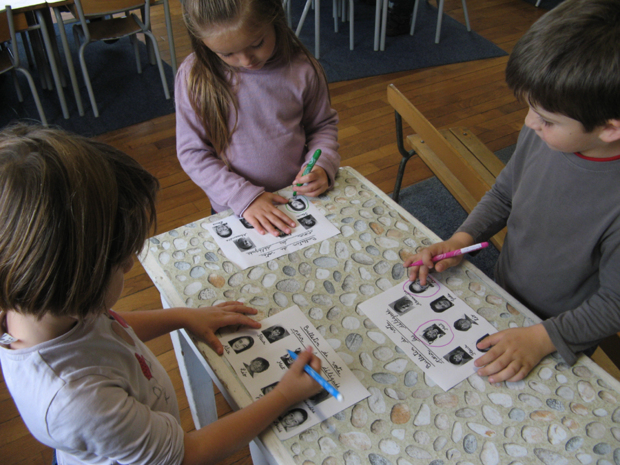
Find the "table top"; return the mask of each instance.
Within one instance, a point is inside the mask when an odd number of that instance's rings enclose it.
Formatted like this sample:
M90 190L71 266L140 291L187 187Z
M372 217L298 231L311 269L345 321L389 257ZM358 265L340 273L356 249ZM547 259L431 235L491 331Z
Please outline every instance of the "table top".
M554 354L547 357L523 381L493 385L475 374L447 392L439 388L356 307L363 301L407 279L402 258L439 238L351 167L340 168L334 189L313 202L342 233L319 244L243 271L223 255L204 226L228 214L215 215L151 238L141 262L170 305L195 307L238 299L259 310L258 320L297 304L371 393L370 397L283 443L268 429L260 438L280 463L401 465L459 463L484 465L530 463L534 455L544 464L583 463L620 464L620 383L584 355L572 368ZM439 280L499 330L535 324L540 320L466 260L462 264L443 273ZM201 341L191 338L239 406L248 405L252 400L226 362ZM292 279L300 286L288 286Z

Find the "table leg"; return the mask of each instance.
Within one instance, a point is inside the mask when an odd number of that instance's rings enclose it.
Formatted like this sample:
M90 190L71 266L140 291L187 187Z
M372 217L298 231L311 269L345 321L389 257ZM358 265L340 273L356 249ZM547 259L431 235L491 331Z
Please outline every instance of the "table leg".
M315 8L315 58L318 60L320 57L320 0L314 0Z
M178 331L171 332L171 337L180 372L196 430L212 423L218 420L212 379L206 367L202 365L200 360L193 350L184 336Z
M177 330L170 334L193 420L196 430L218 420L213 385L214 382L233 410L239 410L238 406L215 375L184 330ZM278 464L259 440L255 438L249 445L253 465L263 465Z
M171 19L170 15L169 0L164 0L164 8L166 25L168 36L169 44L169 48L171 56L171 63L173 71L173 75L176 75L177 69L177 64L175 47Z
M386 26L387 26L388 0L383 0L382 23L381 29L380 50L383 51L385 50Z
M49 63L51 68L53 77L64 118L68 119L70 115L68 110L60 77L52 45L50 39L49 34L44 16L41 10L37 10L37 16L41 29L43 39L49 59Z

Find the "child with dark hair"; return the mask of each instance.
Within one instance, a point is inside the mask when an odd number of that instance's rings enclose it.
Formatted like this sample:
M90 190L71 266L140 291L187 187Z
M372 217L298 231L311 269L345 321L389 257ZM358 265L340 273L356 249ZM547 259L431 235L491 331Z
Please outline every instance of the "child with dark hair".
M489 376L490 383L523 379L544 356L557 350L568 364L576 363L578 351L593 350L602 339L620 331L620 153L620 2L616 0L567 0L539 19L516 45L507 63L506 80L518 98L526 101L530 107L513 156L490 190L449 240L435 244L407 260L405 265L422 258L424 266L410 268L410 279L418 278L424 283L430 268L440 272L459 263L463 257L456 257L433 263L430 257L487 240L507 225L508 233L494 273L499 284L545 321L532 327L508 329L491 335L477 344L479 349L492 348L475 362L480 376Z
M56 450L58 463L137 464L169 464L217 462L245 445L293 405L319 392L321 387L302 371L307 362L320 371L320 362L305 350L272 392L243 409L197 431L185 434L180 423L179 409L170 377L144 342L182 327L201 337L220 355L224 349L214 333L218 328L235 324L258 328L261 324L247 317L257 313L239 302L226 302L216 306L196 309L186 308L118 313L111 310L121 295L125 275L132 267L134 254L139 253L155 222L155 198L159 185L157 180L129 156L103 143L55 129L19 125L0 131L0 359L5 382L27 427L38 440Z

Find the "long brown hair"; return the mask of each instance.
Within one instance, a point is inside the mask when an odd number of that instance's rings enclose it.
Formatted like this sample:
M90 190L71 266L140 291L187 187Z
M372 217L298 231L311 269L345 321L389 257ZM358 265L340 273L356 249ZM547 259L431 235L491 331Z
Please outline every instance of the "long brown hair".
M319 78L327 82L324 71L318 62L297 37L288 25L281 0L183 0L183 16L190 35L192 47L195 54L195 60L189 74L187 85L191 105L198 116L217 154L226 161L223 154L236 127L238 109L234 89L236 70L221 59L203 43L202 39L208 36L215 26L232 24L252 30L257 30L271 24L275 27L276 39L276 49L272 60L282 60L287 63L302 52L308 58ZM232 104L235 114L235 123L231 129L228 124Z

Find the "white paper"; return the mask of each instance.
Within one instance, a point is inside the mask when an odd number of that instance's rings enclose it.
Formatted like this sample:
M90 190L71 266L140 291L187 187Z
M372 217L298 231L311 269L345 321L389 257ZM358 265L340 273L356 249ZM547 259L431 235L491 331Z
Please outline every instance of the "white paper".
M247 329L219 337L224 347L224 356L233 368L253 399L258 399L275 387L292 362L286 350L297 352L309 346L313 347L314 354L321 359L321 375L344 396L344 400L339 402L325 391L291 408L274 423L274 430L279 439L284 440L296 435L369 396L370 394L296 305L261 321L262 326L260 330Z
M406 281L360 304L360 309L438 385L446 391L465 379L476 371L473 361L485 353L476 348L477 342L497 330L487 321L436 279L429 276L426 288L421 286L418 281Z
M208 224L207 228L224 254L232 261L243 269L254 266L296 251L339 234L340 232L309 200L302 196L298 196L284 205L279 205L278 208L296 220L297 226L293 228L291 234L277 237L270 234L260 235L254 229L246 220L232 215L216 222Z

